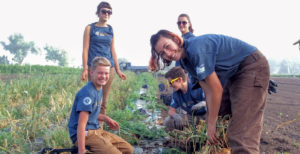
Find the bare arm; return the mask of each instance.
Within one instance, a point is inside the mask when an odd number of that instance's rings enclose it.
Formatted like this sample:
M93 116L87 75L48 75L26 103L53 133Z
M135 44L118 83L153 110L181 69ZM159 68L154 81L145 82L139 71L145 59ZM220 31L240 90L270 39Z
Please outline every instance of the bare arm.
M118 61L115 49L114 41L114 37L113 36L111 47L112 54L115 65L115 70L121 79L124 80L126 79L126 75L122 72L121 71L119 67Z
M218 116L218 113L220 108L222 95L223 89L219 79L216 73L217 72L214 72L206 78L205 81L199 81L199 83L204 90L206 98L206 103L208 108L207 117L207 135L211 143L216 143L218 139L218 138L216 135L216 124Z
M98 121L103 121L111 128L109 129L115 130L119 129L119 124L115 121L109 117L103 114L99 114L98 117Z
M87 26L86 27L84 32L83 43L83 49L82 58L83 68L81 76L81 80L87 80L88 70L88 55L90 40L90 30L91 26L89 25Z
M83 111L81 111L79 115L78 125L77 132L78 149L78 153L81 154L85 153L85 131L86 125L88 120L89 112Z

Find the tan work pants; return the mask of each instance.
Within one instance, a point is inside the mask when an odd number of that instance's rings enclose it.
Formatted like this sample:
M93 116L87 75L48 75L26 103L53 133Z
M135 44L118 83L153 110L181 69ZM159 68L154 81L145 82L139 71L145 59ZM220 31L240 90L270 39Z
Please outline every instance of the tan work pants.
M120 137L116 135L100 129L100 128L96 130L90 130L89 129L88 134L86 137L86 146L89 146L91 149L92 153L99 154L132 154L133 152L133 148L130 144ZM75 143L76 147L78 145L77 140Z

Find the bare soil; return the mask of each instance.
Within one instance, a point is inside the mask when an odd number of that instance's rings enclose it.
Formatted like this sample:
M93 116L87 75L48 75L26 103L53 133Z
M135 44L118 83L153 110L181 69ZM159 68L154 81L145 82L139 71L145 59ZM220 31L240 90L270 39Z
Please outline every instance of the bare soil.
M278 85L277 89L277 93L273 93L270 95L268 95L267 102L264 115L264 119L263 132L262 131L260 150L262 154L274 154L281 153L300 154L300 78L292 78L272 77L271 79L275 81ZM167 94L171 92L169 87Z
M277 93L268 95L266 109L265 108L263 130L261 140L261 145L260 147L261 153L272 154L276 152L288 152L292 154L300 154L300 78L287 78L273 77L272 79L276 81L278 85L277 89Z

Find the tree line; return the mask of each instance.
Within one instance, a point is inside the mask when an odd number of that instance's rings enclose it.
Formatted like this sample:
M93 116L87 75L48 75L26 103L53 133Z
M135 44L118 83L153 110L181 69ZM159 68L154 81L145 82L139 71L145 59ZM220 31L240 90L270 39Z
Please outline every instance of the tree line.
M3 47L3 49L7 51L12 55L13 55L12 61L9 60L7 56L4 55L0 56L0 64L12 64L14 63L20 65L23 63L24 59L28 56L29 52L36 55L41 54L46 51L45 57L46 61L51 61L59 65L60 66L67 66L68 64L67 57L67 53L65 50L56 48L52 46L48 45L43 46L44 51L43 51L38 47L37 47L33 41L25 41L23 35L19 33L16 33L11 35L8 38L8 43L1 41L0 42Z

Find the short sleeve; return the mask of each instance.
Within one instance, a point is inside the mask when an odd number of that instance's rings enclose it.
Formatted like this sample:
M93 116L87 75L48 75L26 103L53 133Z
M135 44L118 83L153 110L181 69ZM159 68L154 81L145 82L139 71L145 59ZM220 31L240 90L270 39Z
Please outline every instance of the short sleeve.
M86 93L87 94L83 94L79 95L77 101L78 101L77 104L76 112L85 111L87 111L91 113L92 111L93 104L96 102L93 102L94 100L91 96Z
M190 53L189 57L191 63L194 67L198 80L203 80L213 72L215 68L216 56L214 53L215 52L202 51L199 49L194 52Z

